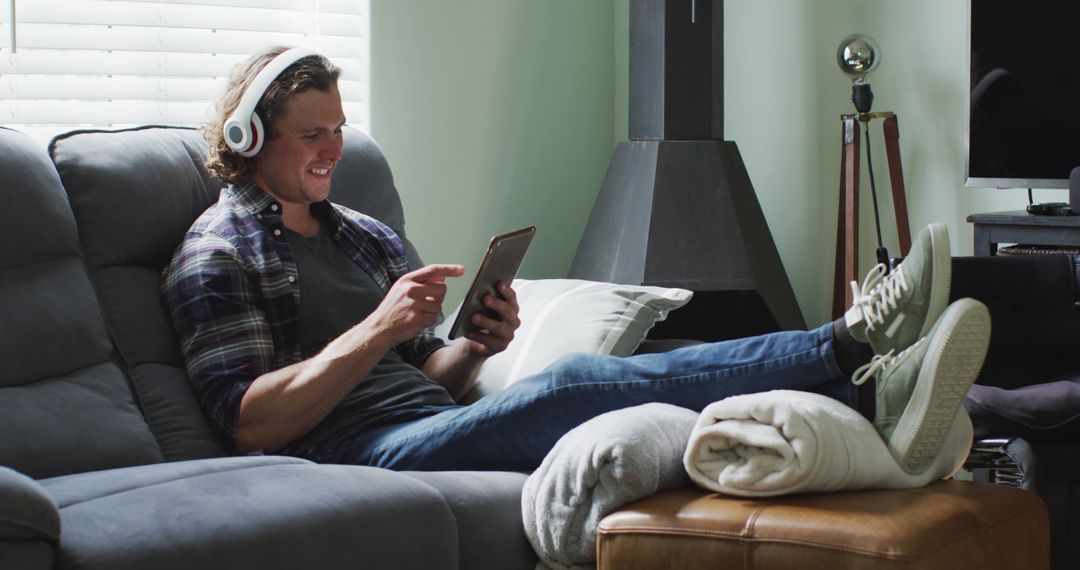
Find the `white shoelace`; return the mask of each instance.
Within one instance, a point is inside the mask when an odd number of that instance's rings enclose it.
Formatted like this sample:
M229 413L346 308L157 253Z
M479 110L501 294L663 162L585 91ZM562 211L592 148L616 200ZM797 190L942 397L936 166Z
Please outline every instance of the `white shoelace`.
M852 375L852 383L859 387L869 379L878 375L885 369L901 358L906 354L912 351L926 340L924 337L899 353L893 349L882 355L873 355L871 361L861 366L854 371Z
M852 383L857 386L860 386L870 378L875 376L895 359L894 350L891 350L885 354L873 356L870 362L863 365L856 369L852 376Z
M878 263L867 275L860 288L854 280L850 284L853 295L853 305L861 310L868 330L874 330L877 324L883 324L885 319L892 311L896 309L901 298L909 290L902 264L889 274L885 265Z

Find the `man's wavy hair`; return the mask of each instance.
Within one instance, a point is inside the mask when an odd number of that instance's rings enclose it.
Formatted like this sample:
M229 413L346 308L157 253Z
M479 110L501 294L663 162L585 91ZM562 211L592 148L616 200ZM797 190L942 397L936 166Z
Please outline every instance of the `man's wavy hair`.
M239 105L245 91L258 73L275 57L286 51L288 47L276 46L257 53L231 70L224 92L215 105L215 117L202 126L202 132L209 145L209 153L206 165L210 172L227 183L238 184L249 181L254 171L254 157L244 158L226 145L223 130L224 123ZM263 122L266 140L276 137L275 122L281 115L289 98L313 88L325 92L338 82L341 70L324 57L317 55L302 58L285 69L269 86L257 105L256 110Z

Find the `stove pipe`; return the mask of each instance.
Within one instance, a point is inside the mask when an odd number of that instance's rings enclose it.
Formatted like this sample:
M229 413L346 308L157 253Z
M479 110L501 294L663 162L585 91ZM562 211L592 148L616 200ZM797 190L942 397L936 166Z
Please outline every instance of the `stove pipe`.
M618 144L570 270L569 277L609 282L686 288L695 292L693 300L653 328L650 338L686 338L710 341L748 336L778 330L805 329L805 324L736 144L723 138L723 0L630 0L629 140Z

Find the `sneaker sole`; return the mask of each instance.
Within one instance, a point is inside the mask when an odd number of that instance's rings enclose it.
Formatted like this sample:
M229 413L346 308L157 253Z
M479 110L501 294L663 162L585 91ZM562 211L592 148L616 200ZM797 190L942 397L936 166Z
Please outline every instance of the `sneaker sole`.
M911 398L888 442L890 451L905 472L915 475L924 471L937 457L965 396L981 369L989 342L991 321L988 310L983 304L972 299L961 299L948 307L941 317L941 324L934 336L926 341L932 344L927 349Z
M948 299L951 283L951 254L947 226L943 224L929 224L931 247L933 258L932 265L933 277L926 316L918 338L926 337L948 305Z

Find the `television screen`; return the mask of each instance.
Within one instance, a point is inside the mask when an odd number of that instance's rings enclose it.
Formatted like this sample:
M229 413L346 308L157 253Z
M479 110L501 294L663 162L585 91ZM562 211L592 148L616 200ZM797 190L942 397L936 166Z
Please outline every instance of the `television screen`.
M1070 171L1080 165L1080 3L1075 0L970 0L970 78L967 171L967 186L1014 188L1067 188Z

